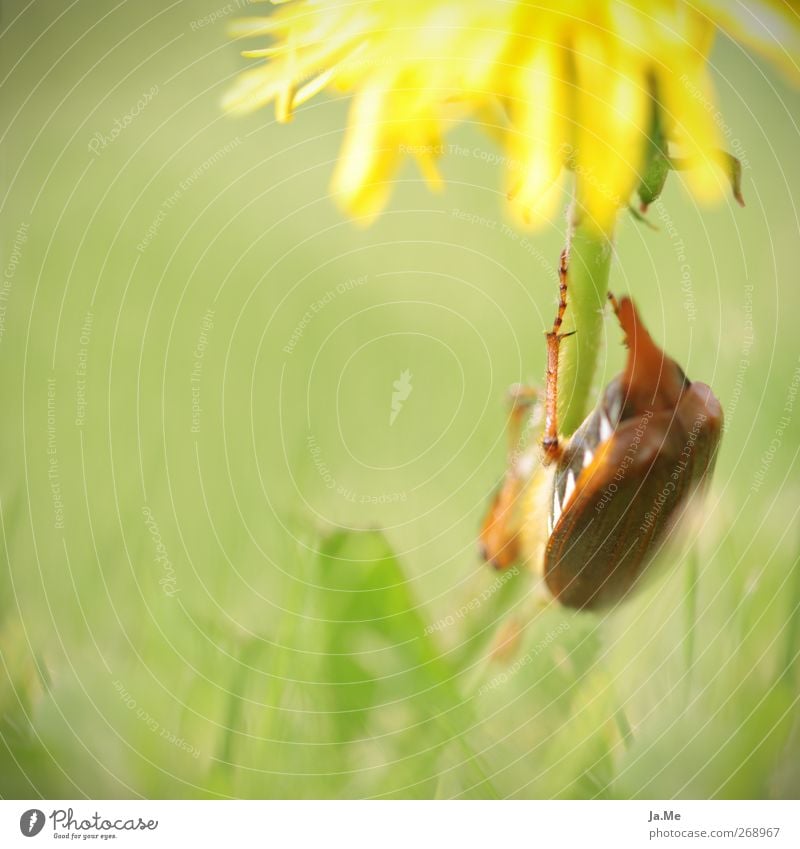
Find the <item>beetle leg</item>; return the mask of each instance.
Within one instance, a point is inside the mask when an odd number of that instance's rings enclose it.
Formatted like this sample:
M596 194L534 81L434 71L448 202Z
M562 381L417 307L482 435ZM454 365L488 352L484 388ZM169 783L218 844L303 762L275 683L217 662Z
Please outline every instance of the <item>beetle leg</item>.
M482 558L498 569L506 569L518 559L520 554L519 541L519 501L523 490L522 482L509 471L495 496L483 523L480 533L480 550Z
M509 467L513 464L520 453L523 433L522 425L526 415L539 398L539 392L536 388L520 383L511 385L508 391L510 408L507 432L508 437Z
M559 301L557 313L552 329L546 335L547 357L545 413L545 428L542 443L546 462L551 462L559 457L562 451L558 435L557 409L559 353L561 340L573 333L563 334L560 331L567 305L567 270L568 256L566 249L561 253L559 272Z
M480 536L482 557L499 569L507 568L519 558L520 502L527 481L520 469L520 462L526 456L523 423L533 404L538 400L539 394L535 388L516 383L509 390L510 409L507 429L508 441L508 457L506 474L484 521Z

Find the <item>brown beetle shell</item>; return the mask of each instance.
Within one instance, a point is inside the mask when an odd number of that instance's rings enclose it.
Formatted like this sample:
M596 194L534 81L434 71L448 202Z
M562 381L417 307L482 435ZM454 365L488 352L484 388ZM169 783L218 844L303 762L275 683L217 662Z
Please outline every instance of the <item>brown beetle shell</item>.
M592 608L615 602L632 589L692 490L712 471L721 430L722 410L708 386L693 382L682 395L676 409L646 412L618 422L608 440L598 441L602 421L618 398L618 381L608 386L600 405L571 439L555 475L551 518L552 528L545 551L544 574L549 589L559 601L569 607ZM584 467L587 449L594 455ZM574 486L569 486L570 474L574 475Z
M548 527L549 534L544 557L544 575L549 590L564 606L590 608L614 603L633 588L694 489L712 471L722 426L723 410L708 385L689 382L678 365L655 345L640 321L631 300L621 300L618 313L630 349L626 369L607 386L598 405L571 438L557 464Z

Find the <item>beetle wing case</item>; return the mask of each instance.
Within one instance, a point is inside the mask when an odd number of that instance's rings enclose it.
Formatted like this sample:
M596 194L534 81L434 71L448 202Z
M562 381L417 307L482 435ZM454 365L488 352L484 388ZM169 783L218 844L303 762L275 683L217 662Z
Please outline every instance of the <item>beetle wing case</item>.
M711 472L721 431L722 409L708 386L684 381L675 404L638 408L625 402L629 395L623 373L608 385L598 405L568 443L554 478L548 540L544 560L544 576L549 589L563 605L579 608L592 608L614 603L632 589L686 503L690 492Z
M642 323L633 302L628 297L612 301L629 350L625 370L607 385L596 408L566 442L546 431L540 450L512 457L506 476L480 532L484 557L501 569L522 558L541 571L552 595L567 607L592 608L615 603L633 589L691 499L691 494L712 472L722 427L723 411L708 385L690 381L679 366L657 346ZM548 381L548 400L555 416L555 382ZM561 312L549 340L557 339Z

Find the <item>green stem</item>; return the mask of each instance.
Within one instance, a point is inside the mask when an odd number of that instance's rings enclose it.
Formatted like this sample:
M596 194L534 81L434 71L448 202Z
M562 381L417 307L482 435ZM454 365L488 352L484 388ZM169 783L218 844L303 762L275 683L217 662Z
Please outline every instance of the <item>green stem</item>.
M581 223L574 223L574 213L571 212L567 304L564 326L564 332L575 331L575 335L563 340L561 347L559 366L558 402L559 430L565 436L571 435L581 424L588 412L590 396L602 339L603 313L606 301L612 251L610 237L600 233L594 228Z

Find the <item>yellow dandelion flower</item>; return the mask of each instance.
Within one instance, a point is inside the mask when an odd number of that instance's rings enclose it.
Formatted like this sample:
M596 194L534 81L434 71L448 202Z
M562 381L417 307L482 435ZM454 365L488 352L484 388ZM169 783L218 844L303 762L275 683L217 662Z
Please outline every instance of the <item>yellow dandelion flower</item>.
M502 141L509 159L508 190L514 206L528 221L553 212L559 176L566 167L575 172L578 200L585 215L600 231L607 231L639 182L655 141L680 153L692 166L686 176L700 199L714 199L723 189L713 93L708 71L709 52L718 29L763 51L791 74L798 75L800 28L796 2L761 0L745 4L714 0L539 0L272 0L278 7L271 16L238 22L239 36L272 36L272 45L243 54L264 62L242 75L225 102L229 109L243 113L274 101L278 120L287 121L295 108L326 88L354 93L343 149L333 179L333 191L345 209L367 223L385 206L396 170L406 156L414 157L433 188L442 185L436 163L446 129L461 118L479 122Z

